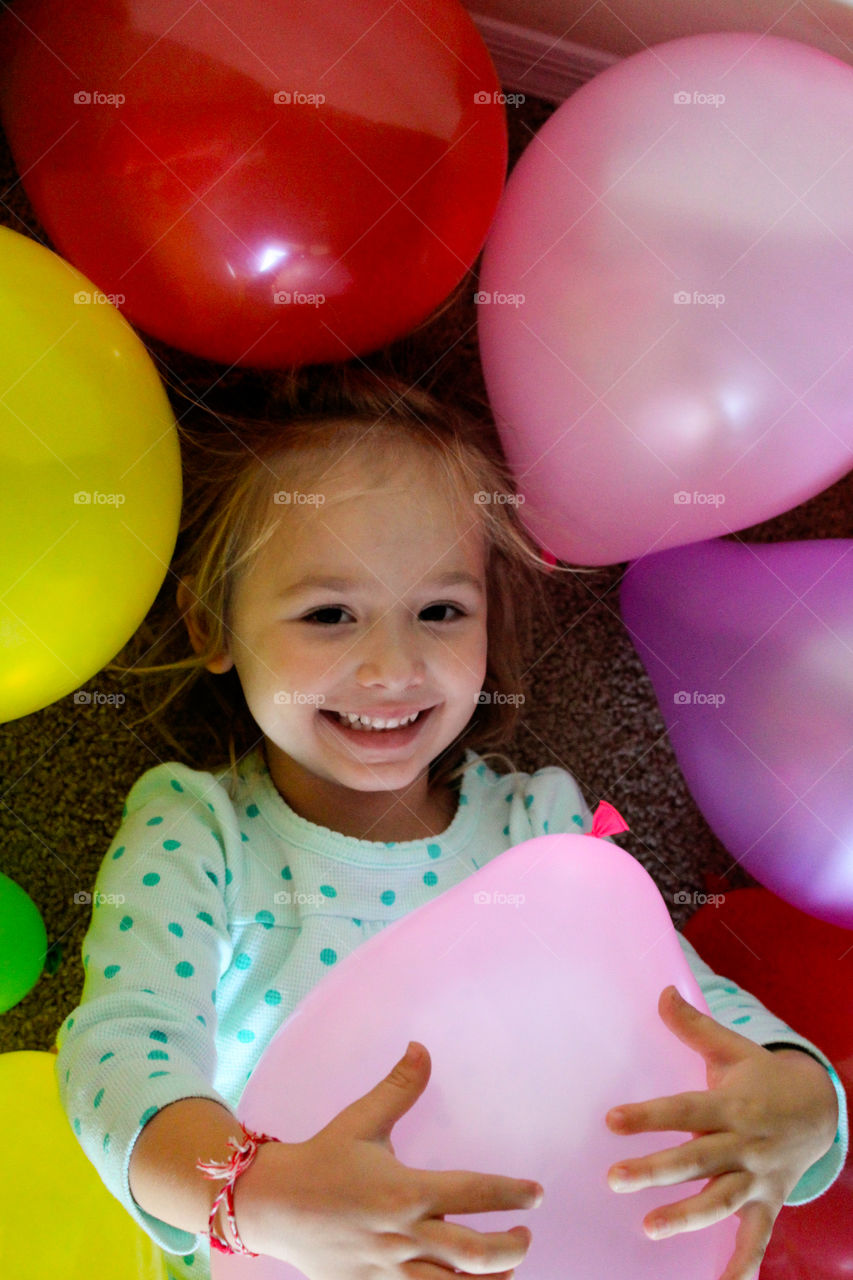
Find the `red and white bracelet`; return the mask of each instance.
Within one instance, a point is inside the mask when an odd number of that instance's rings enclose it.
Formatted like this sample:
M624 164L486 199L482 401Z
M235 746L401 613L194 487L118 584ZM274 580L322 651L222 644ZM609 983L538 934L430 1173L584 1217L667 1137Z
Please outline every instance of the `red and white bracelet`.
M247 1248L240 1237L234 1214L234 1186L238 1177L250 1166L262 1144L269 1142L280 1142L278 1138L252 1132L241 1125L245 1140L241 1145L233 1138L228 1138L228 1145L234 1150L228 1161L198 1161L196 1167L209 1179L226 1179L225 1184L213 1201L209 1219L209 1231L211 1246L220 1252L228 1254L242 1253L254 1257L259 1256ZM218 1234L215 1225L216 1213L224 1196L227 1220L235 1242L233 1247Z

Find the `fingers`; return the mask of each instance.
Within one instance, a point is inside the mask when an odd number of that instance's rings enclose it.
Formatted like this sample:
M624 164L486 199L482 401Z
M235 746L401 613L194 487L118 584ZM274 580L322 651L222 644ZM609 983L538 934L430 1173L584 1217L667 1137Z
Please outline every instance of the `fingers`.
M467 1171L432 1171L419 1169L411 1171L417 1174L419 1188L424 1191L429 1215L436 1216L443 1214L462 1214L504 1210L532 1209L538 1206L544 1196L544 1189L534 1181Z
M755 1280L759 1273L759 1269L770 1240L776 1216L766 1204L755 1202L746 1204L739 1214L741 1221L737 1232L734 1252L720 1280Z
M718 1022L708 1014L698 1010L682 997L674 985L669 985L660 994L658 1008L659 1015L671 1032L684 1043L702 1054L706 1061L721 1066L733 1063L752 1053L757 1046L743 1036Z
M753 1178L750 1172L739 1170L724 1174L714 1179L700 1192L679 1202L658 1208L649 1213L643 1221L643 1227L647 1235L654 1239L659 1239L686 1231L698 1230L719 1222L738 1210L746 1203L753 1189Z
M637 1103L623 1104L607 1112L605 1119L611 1131L621 1134L628 1134L647 1131L688 1131L694 1133L711 1133L725 1127L721 1101L712 1090L704 1091L690 1091L675 1095L657 1098Z
M652 1186L666 1186L713 1176L734 1169L737 1155L737 1141L732 1134L719 1133L701 1136L674 1148L670 1148L639 1158L622 1160L608 1171L608 1183L611 1189L618 1192L632 1192Z
M418 1261L437 1262L466 1274L479 1276L502 1274L515 1268L525 1257L532 1239L531 1233L526 1227L515 1227L508 1231L485 1233L474 1230L466 1226L435 1219L428 1219L418 1224L415 1233L420 1251Z

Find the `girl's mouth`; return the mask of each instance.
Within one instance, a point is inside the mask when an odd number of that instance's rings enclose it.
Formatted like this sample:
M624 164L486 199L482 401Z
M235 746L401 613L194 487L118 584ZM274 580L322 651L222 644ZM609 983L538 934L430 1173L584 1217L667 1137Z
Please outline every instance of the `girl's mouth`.
M356 728L343 722L338 712L320 709L319 714L345 741L360 750L386 750L390 748L403 747L414 741L435 707L419 712L414 721L404 726L390 729L375 729L361 724Z

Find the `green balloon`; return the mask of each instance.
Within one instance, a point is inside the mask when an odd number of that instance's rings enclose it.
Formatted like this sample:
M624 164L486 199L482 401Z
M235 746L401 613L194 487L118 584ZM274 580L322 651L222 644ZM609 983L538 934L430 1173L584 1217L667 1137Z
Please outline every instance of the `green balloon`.
M46 930L38 908L26 892L0 871L0 1013L4 1013L23 999L36 983L43 969L47 946Z

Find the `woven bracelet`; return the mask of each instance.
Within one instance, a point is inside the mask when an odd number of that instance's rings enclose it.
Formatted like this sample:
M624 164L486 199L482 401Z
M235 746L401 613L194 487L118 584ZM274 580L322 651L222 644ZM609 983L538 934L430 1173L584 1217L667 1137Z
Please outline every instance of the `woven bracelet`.
M228 1145L234 1150L228 1161L198 1161L196 1166L207 1179L226 1179L225 1184L215 1198L210 1211L208 1229L211 1246L220 1252L228 1254L239 1253L254 1257L259 1256L247 1248L240 1237L234 1214L234 1188L237 1178L251 1165L261 1145L268 1142L277 1142L281 1140L265 1134L257 1134L240 1125L245 1139L241 1145L233 1138L228 1138ZM219 1205L224 1197L227 1221L235 1242L233 1247L217 1233L215 1220Z

